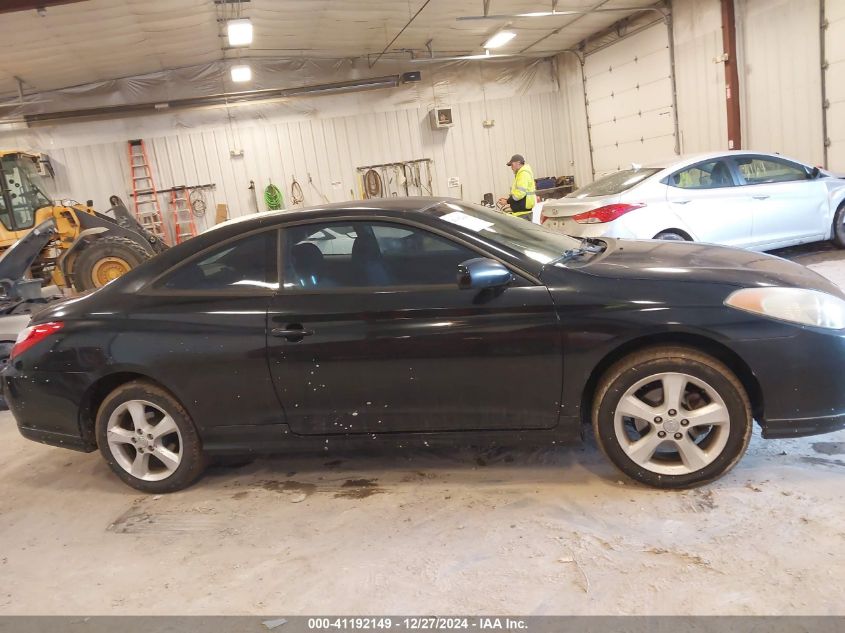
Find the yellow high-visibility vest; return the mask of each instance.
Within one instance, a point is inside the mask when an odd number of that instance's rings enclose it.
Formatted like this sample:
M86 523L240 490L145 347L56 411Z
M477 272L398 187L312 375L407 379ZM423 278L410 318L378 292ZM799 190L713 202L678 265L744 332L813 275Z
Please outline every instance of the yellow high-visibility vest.
M526 210L532 209L536 202L536 186L532 168L527 164L525 164L516 172L511 191L511 197L515 200L519 200L526 197Z

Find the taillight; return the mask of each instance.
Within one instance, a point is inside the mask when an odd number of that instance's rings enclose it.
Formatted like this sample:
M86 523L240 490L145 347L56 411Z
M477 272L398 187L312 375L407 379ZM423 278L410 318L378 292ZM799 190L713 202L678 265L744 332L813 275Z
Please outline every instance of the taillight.
M14 358L39 342L62 329L65 323L61 322L49 322L43 324L27 327L19 333L15 343L10 354L10 359Z
M628 212L647 206L641 203L633 204L618 203L605 206L575 215L573 218L577 223L588 224L606 223L617 219Z

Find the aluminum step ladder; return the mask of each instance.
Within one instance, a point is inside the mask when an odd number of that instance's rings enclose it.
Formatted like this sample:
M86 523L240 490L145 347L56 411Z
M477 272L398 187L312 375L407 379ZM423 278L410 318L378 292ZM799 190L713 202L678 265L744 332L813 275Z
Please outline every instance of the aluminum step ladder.
M143 139L128 140L128 154L135 215L139 222L145 229L170 245L162 215L156 187Z
M173 221L174 243L179 244L197 235L197 231L192 207L190 201L188 189L184 187L172 189L170 195L170 210L172 214Z

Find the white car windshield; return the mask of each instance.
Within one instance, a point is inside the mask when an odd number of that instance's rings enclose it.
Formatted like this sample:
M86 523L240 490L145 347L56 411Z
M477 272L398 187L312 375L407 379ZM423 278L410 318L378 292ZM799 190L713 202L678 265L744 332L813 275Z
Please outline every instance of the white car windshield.
M624 192L629 189L638 184L647 178L662 170L662 168L640 168L624 170L607 175L586 186L581 188L566 196L568 198L575 198L594 197L612 195Z

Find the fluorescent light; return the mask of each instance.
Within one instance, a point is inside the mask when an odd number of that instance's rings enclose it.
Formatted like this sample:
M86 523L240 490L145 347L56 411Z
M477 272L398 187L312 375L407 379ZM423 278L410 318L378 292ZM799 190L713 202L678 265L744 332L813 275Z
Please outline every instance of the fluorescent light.
M465 60L482 60L498 58L516 57L516 55L508 54L490 54L488 50L486 53L444 57L423 57L407 60L411 63L428 63L452 61Z
M236 19L227 21L227 33L229 46L245 46L251 44L253 40L253 28L250 19Z
M231 77L232 81L237 83L246 82L250 81L252 77L251 68L249 65L238 65L231 67Z
M488 49L494 49L502 47L515 37L517 33L510 31L500 31L491 37L483 44L483 48Z

